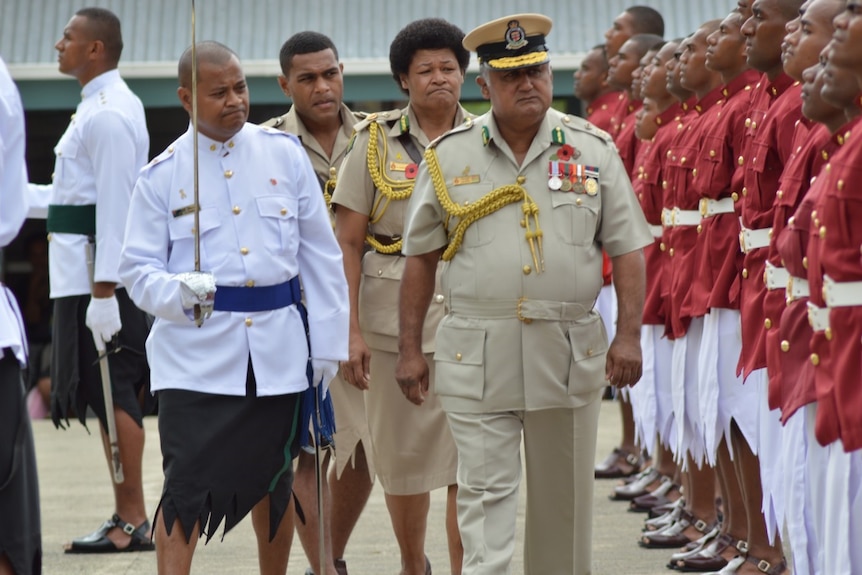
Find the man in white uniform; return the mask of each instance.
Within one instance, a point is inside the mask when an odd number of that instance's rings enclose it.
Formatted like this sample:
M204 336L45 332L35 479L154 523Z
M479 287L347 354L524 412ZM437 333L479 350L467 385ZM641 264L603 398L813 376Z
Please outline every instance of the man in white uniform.
M107 416L95 341L107 348L120 460L124 477L122 483L113 483L115 504L113 516L96 531L67 545L67 552L82 553L153 550L141 483L141 465L144 442L143 417L152 405L141 406L138 397L148 397L149 373L143 350L149 324L146 314L134 307L119 283L117 270L129 201L138 172L147 160L149 142L143 106L121 78L117 69L123 45L119 19L111 12L101 8L83 8L70 19L56 45L60 71L75 78L82 85L81 99L68 127L55 148L56 159L52 185L31 185L31 217L48 215L50 294L54 301L52 378L52 418L58 427L74 412L83 425L89 408L99 417L103 440L107 440ZM88 243L95 246L95 260L91 270L88 263Z
M163 493L154 521L159 573L189 573L198 535L213 536L222 522L227 532L251 510L258 546L261 574L285 574L293 526L281 520L290 500L292 461L298 447L299 397L311 382L327 386L347 352L348 325L347 288L341 257L314 171L297 137L247 123L249 104L247 84L237 56L229 48L213 41L197 44L199 223L195 222L193 129L187 131L144 169L135 187L119 271L134 303L157 317L146 346L152 369L152 388L159 391L159 423L165 474ZM192 51L189 47L180 59L178 94L185 110L192 112ZM200 272L193 272L196 240L200 242ZM299 275L302 279L308 313L300 301ZM203 322L195 322L196 306Z

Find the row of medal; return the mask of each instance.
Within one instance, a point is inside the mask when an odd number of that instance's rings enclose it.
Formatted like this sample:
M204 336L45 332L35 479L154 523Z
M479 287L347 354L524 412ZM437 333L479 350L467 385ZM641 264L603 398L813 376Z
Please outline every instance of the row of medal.
M558 161L549 161L549 169L548 173L549 177L548 184L549 189L556 191L561 190L565 192L571 192L595 196L598 192L598 169L578 164L570 164Z

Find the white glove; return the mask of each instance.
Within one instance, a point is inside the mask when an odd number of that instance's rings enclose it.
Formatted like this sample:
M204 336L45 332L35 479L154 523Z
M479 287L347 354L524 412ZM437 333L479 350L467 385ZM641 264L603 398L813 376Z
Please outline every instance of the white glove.
M203 317L209 317L212 311L216 289L215 279L212 273L208 272L186 272L177 274L174 277L180 281L182 304L184 310L192 310L196 305L200 305Z
M315 388L322 384L324 392L322 397L325 397L330 383L337 373L339 366L339 362L332 360L316 359L312 359L312 383Z
M117 298L113 295L106 298L101 298L91 297L86 313L85 324L92 331L94 339L98 347L99 342L107 342L111 340L114 334L118 333L122 326ZM103 344L99 349L105 349Z

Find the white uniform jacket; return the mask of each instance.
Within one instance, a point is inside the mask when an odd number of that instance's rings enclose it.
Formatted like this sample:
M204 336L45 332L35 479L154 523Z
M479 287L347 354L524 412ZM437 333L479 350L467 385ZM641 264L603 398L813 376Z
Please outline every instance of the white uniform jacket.
M24 157L25 147L24 114L19 94L2 59L0 59L0 248L9 244L18 234L26 216L28 208L27 197L27 176ZM23 367L26 363L26 343L21 315L16 301L11 291L0 283L0 356L3 348L10 348Z
M190 129L142 171L133 195L119 272L134 303L157 318L148 338L147 348L153 390L170 388L229 395L244 395L248 360L250 354L260 396L300 392L307 387L306 366L309 355L302 319L295 305L269 311L251 312L217 311L198 329L181 303L180 284L172 275L194 269L193 158L193 137ZM223 144L199 134L200 246L201 270L213 272L217 285L257 287L277 285L300 274L309 312L311 355L318 359L343 360L347 358L349 315L347 286L341 255L314 172L298 138L276 130L247 124L233 138Z
M119 282L117 270L131 194L140 169L146 164L149 150L149 141L143 105L121 78L117 70L112 70L95 77L82 88L82 98L65 132L54 149L56 158L52 185L31 185L31 204L30 217L46 217L48 204L73 205L96 205L96 244L95 281ZM52 298L87 294L91 291L86 260L86 236L78 234L53 233L50 237L49 253L50 286Z

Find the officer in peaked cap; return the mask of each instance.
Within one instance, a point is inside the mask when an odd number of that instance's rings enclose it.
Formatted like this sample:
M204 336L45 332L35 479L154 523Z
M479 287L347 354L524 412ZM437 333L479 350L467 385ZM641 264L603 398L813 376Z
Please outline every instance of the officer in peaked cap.
M521 473L519 448L523 437L526 452L527 508L524 574L590 573L593 473L596 431L603 384L633 385L641 375L640 327L645 286L642 248L652 240L611 137L583 119L550 109L553 85L546 40L552 20L540 14L521 14L498 19L470 31L462 44L479 55L481 93L491 101L491 111L449 132L428 146L407 212L403 252L408 256L400 293L400 354L396 374L401 386L427 386L428 367L421 351L422 322L432 294L437 260L448 261L441 280L449 311L438 328L435 358L436 388L458 447L459 523L464 546L463 575L508 573L514 546L519 481ZM617 334L611 345L594 304L602 284L602 246L611 255L620 303Z

